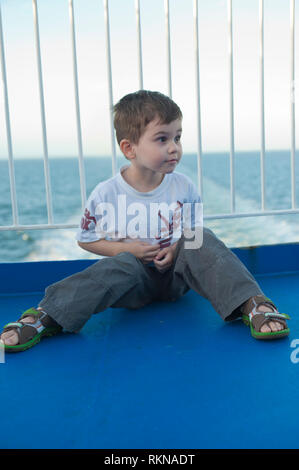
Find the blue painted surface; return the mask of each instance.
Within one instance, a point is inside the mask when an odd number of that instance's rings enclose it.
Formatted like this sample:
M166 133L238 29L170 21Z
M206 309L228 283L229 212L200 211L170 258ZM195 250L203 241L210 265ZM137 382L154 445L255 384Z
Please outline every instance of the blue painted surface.
M0 436L0 448L100 448L112 449L153 448L298 448L298 408L299 364L291 362L292 340L299 338L299 323L297 317L299 270L298 244L234 251L253 272L265 293L275 301L282 311L292 315L290 337L278 341L264 342L253 339L248 328L240 320L229 324L223 322L207 301L191 291L174 303L156 303L136 311L121 309L109 309L93 317L78 334L63 333L53 338L45 338L35 347L23 353L6 355L4 364L0 364L1 427ZM0 298L1 324L17 319L21 311L37 304L42 297L44 287L54 281L88 266L91 261L75 261L0 265L1 293Z

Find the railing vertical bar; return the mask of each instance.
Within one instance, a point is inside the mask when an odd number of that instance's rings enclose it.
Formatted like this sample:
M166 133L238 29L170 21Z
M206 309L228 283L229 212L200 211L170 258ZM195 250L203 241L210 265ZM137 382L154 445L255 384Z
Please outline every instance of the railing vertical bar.
M140 0L135 0L136 21L137 37L137 45L138 63L139 83L139 89L143 89L143 74L142 53L142 42L141 31L140 4Z
M113 89L112 78L111 55L110 35L109 14L109 9L108 0L103 0L104 6L104 17L106 36L106 53L107 69L108 89L109 99L110 121L110 133L111 139L112 161L112 174L115 175L116 173L116 151L114 131L113 118Z
M261 210L265 211L265 121L264 98L264 1L260 0L259 5L259 51L260 73L260 127L261 125L260 134L260 174L261 196Z
M294 209L296 206L296 193L295 170L295 154L296 150L295 137L295 0L290 0L290 17L291 55L291 88L290 86L291 92L290 106L291 118L291 188L292 208Z
M165 18L166 41L167 61L167 74L168 90L168 94L171 99L172 96L172 82L171 61L171 46L170 29L170 25L169 4L169 0L164 0Z
M229 91L230 113L230 183L231 205L231 212L235 212L235 182L234 161L235 157L234 140L234 101L233 78L233 39L232 16L232 0L228 0L228 27L229 49L228 53L229 65Z
M74 93L75 95L76 117L77 136L78 150L79 176L80 180L80 184L81 198L82 208L86 207L85 206L86 200L86 182L84 162L83 156L82 133L81 127L80 106L79 94L78 79L77 54L76 49L76 45L75 24L74 15L73 0L69 0L69 11L71 34L73 66Z
M5 113L6 133L7 137L8 157L9 173L10 186L10 190L12 209L12 215L13 225L18 225L18 210L17 203L16 188L14 166L12 144L10 118L8 94L6 68L4 42L2 22L1 5L0 3L0 55L1 69L3 88L4 101Z
M51 189L50 174L48 154L47 135L46 127L45 110L44 100L43 81L42 71L41 56L40 43L39 28L38 13L37 4L37 0L33 0L33 12L34 20L35 36L36 54L37 58L38 78L39 86L40 108L42 130L43 152L44 169L45 181L46 197L48 217L48 223L51 224L53 223L52 198Z
M194 0L193 10L194 20L194 28L195 50L195 77L196 99L197 121L197 157L198 179L198 184L200 196L203 202L203 187L202 164L202 155L201 122L200 94L200 77L199 54L199 35L198 12L198 0Z

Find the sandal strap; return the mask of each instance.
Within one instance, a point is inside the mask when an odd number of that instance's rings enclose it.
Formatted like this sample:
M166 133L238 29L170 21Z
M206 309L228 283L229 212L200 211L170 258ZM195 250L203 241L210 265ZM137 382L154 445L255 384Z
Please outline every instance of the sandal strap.
M272 300L267 297L263 295L258 295L249 299L242 305L241 310L242 313L248 316L251 316L252 312L256 309L261 305L265 305L273 309L273 313L278 313L276 306L272 301ZM260 312L255 312L258 313Z
M33 316L34 317L38 320L40 320L41 324L45 327L57 327L59 326L57 322L53 319L45 312L42 310L38 310L32 307L24 312L19 319L18 322L29 316ZM30 325L35 325L35 323L34 323Z
M23 327L24 325L23 323L19 322L11 322L9 323L5 325L4 325L2 333L3 332L4 332L8 331L12 329L19 329Z
M290 316L286 314L282 313L278 313L274 312L276 313L268 312L263 312L266 317L276 318L285 320L286 319L290 320Z

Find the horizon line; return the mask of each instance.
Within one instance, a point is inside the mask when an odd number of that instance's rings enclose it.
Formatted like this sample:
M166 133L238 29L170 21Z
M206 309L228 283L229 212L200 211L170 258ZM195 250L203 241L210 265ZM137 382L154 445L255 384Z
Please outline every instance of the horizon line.
M13 156L13 161L18 160L31 160L44 159L44 155L27 155L19 156L15 155L17 156ZM78 159L78 155L72 154L66 154L62 155L54 154L52 155L48 155L49 160L50 159L75 158ZM201 155L214 154L212 155L219 154L230 154L230 149L226 150L215 150L203 151ZM82 156L85 158L107 158L112 159L112 155L102 154L87 154ZM262 150L258 149L253 150L235 150L233 154L248 153L256 153L260 154ZM285 153L287 152L291 152L291 149L287 148L286 149L280 148L282 149L266 149L264 153L270 152L274 152L278 153L281 152ZM0 161L9 161L8 155L4 156L0 155ZM196 151L192 152L188 151L182 154L184 155L197 155ZM126 158L122 155L117 153L116 158ZM295 149L295 153L297 153L297 149Z

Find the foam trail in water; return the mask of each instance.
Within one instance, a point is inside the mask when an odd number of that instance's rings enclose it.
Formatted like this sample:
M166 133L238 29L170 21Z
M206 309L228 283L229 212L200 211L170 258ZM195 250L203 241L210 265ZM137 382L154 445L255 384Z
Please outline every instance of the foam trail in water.
M26 257L24 261L37 261L60 260L87 259L99 259L99 256L83 250L78 245L75 237L76 233L76 229L52 229L43 233L42 238L34 242L34 247L30 254ZM81 214L79 214L71 217L66 223L75 224L80 220Z
M230 247L262 245L271 244L297 242L299 230L299 215L292 215L263 216L242 218L224 219L217 219L204 222L204 225L213 230L220 239ZM211 180L206 179L205 190L205 200L208 201L204 206L204 216L216 213L230 213L230 193L229 189L219 185ZM258 212L260 208L257 201L249 199L245 199L237 195L236 200L237 212Z

